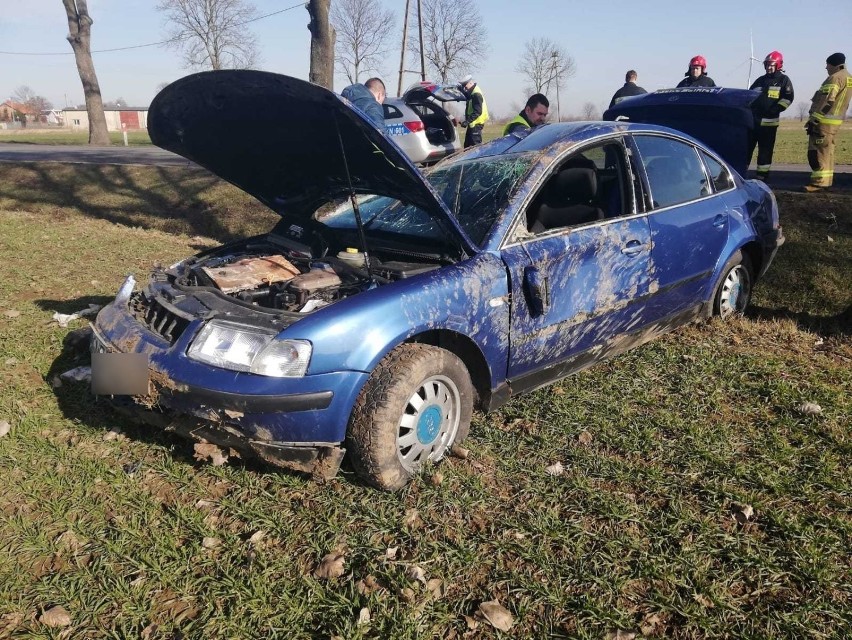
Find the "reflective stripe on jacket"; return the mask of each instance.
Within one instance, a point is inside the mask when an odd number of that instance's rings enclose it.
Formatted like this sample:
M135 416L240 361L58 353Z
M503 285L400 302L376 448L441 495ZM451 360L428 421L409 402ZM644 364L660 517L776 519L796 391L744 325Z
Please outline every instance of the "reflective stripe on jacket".
M843 123L852 95L852 78L843 64L839 69L828 77L813 96L810 111L811 118L821 124L838 126Z
M466 117L469 127L482 125L488 121L489 117L484 95L478 86L475 86L471 92L471 99L467 100L466 111ZM473 95L479 95L481 102L481 112L477 117L472 120L470 118L473 114Z
M759 90L762 94L752 103L752 109L755 115L755 121L759 120L760 126L775 127L779 126L779 115L793 103L794 95L793 86L789 78L781 70L758 77L752 84L750 89Z

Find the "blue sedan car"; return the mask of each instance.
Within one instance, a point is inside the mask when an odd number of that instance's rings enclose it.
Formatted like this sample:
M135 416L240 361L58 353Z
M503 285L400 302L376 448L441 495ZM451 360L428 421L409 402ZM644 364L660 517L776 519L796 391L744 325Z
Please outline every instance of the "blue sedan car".
M138 395L112 396L162 427L284 467L328 477L335 475L345 453L364 480L388 491L402 488L425 462L438 460L467 435L473 409L492 410L516 395L545 385L695 319L743 312L756 279L766 271L783 239L774 195L761 183L743 180L718 154L687 135L656 125L607 122L546 125L526 134L502 138L447 159L424 176L379 130L329 90L292 78L258 71L225 71L194 74L170 85L154 99L149 114L150 137L157 145L182 155L243 189L282 216L269 233L212 249L153 273L139 289L129 280L93 323L93 371L124 353L145 359L147 387ZM121 393L117 382L101 386L101 393Z

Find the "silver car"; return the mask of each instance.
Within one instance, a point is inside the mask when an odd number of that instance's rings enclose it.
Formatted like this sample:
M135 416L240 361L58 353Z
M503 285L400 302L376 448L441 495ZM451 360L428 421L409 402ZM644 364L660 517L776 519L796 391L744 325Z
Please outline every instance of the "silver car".
M455 119L444 107L446 102L466 101L465 95L454 85L440 85L430 82L420 82L408 88L402 96L397 98L386 98L383 104L386 133L406 154L415 163L431 164L461 149L461 142L456 130Z

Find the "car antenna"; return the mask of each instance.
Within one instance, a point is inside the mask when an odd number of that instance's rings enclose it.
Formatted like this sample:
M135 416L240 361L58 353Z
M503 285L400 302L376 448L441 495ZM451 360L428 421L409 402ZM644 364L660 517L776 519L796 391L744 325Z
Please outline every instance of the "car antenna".
M356 220L357 227L367 273L370 280L374 280L370 263L370 259L359 206L353 187L346 154L339 125L340 114L335 113L334 118L335 128L339 144L349 191L349 195Z

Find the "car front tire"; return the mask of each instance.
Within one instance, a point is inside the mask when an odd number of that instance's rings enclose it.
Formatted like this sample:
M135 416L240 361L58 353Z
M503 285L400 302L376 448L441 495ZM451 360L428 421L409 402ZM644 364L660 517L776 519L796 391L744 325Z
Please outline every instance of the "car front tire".
M714 295L714 314L725 320L735 315L744 313L750 301L754 279L752 266L749 256L738 250L729 260L726 264Z
M359 476L373 486L390 491L401 490L427 461L437 462L450 450L454 443L462 441L468 434L472 412L474 393L469 374L461 360L449 351L434 346L418 344L405 344L396 348L379 363L359 395L350 420L346 446L351 463Z

